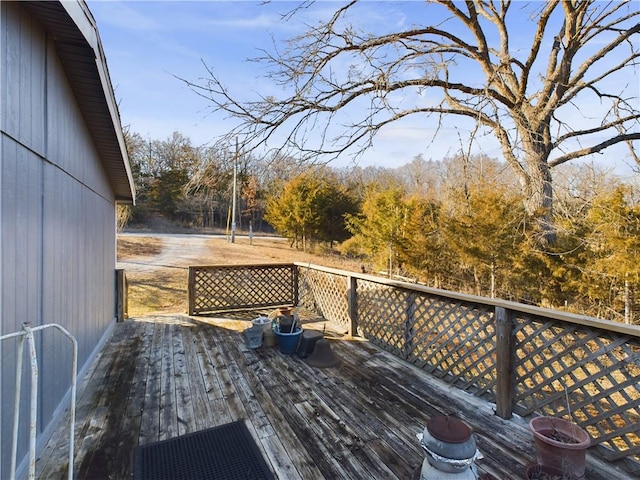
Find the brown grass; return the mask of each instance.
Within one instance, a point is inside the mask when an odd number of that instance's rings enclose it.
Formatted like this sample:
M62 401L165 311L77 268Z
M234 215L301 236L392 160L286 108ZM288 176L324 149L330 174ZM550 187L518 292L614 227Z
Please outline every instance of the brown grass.
M127 274L128 286L128 316L135 317L156 313L186 313L187 309L187 274L184 270L159 274L147 274L143 273Z
M119 237L117 244L117 254L118 260L123 260L141 256L151 256L158 255L162 249L162 243L161 239L151 237L137 236L130 237Z

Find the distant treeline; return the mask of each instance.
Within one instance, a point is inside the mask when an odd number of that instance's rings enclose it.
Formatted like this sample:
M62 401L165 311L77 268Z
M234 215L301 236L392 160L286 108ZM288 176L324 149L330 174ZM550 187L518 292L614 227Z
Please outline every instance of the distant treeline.
M263 158L235 153L233 148L223 149L193 146L188 138L176 132L168 140L144 140L139 134L125 135L137 191L137 205L131 209L129 223L142 225L159 216L188 228L227 229L231 223L234 169L237 164L237 227L239 231L274 232L288 237L293 248L325 250L361 259L365 270L403 277L431 286L525 302L630 323L640 323L634 292L640 291L640 208L638 186L625 182L606 170L587 164L565 166L555 170L553 216L556 240L543 248L536 238L536 222L525 212L521 187L504 163L484 156L456 157L428 161L419 156L404 165L392 168L366 167L335 168L325 165L303 164L295 159L275 156ZM385 163L398 164L394 158Z

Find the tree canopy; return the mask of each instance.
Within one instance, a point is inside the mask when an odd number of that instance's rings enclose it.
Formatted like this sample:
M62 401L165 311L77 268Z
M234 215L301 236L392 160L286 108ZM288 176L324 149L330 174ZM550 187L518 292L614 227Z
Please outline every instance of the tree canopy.
M411 117L433 119L435 139L447 117L454 116L474 124L470 141L487 131L498 140L504 158L520 181L527 212L536 218L543 244L554 240L552 168L578 158L603 151L618 144L628 144L635 159L634 142L640 139L637 76L635 72L640 56L640 11L634 2L601 2L590 0L553 0L523 4L507 0L452 2L448 0L424 1L422 17L412 16L413 23L381 32L363 32L357 21L363 5L354 0L338 8L333 15L295 38L254 60L268 65L267 83L282 86L282 97L264 94L249 100L225 86L225 79L210 69L208 81L190 84L195 91L209 100L215 110L223 111L239 121L229 132L229 138L239 136L248 149L276 143L280 149L294 149L308 159L331 158L350 152L356 156L372 145L376 135L387 127ZM291 22L302 5L284 17Z
M291 239L293 244L297 247L301 244L305 251L308 242L325 241L331 245L335 242L344 241L348 236L345 224L345 215L354 214L358 208L357 201L338 180L336 176L327 170L320 169L308 171L297 176L286 183L280 193L270 196L267 200L265 218L281 234Z

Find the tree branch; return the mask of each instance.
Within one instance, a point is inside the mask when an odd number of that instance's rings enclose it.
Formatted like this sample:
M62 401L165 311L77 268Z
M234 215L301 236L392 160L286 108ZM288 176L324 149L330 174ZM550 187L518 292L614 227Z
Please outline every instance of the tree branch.
M611 146L619 143L632 141L636 140L640 140L640 133L630 133L616 136L596 145L571 152L549 161L549 166L554 167L562 164L574 159L586 156L591 154L598 153Z
M564 142L569 139L581 136L590 135L605 131L609 129L614 128L635 120L636 121L640 120L640 112L639 114L631 115L621 118L619 118L614 121L601 124L600 126L589 129L580 130L576 131L572 131L558 137L554 143L552 148L557 148Z
M447 0L435 0L428 8L443 7L451 16L439 25L420 26L381 35L359 33L346 16L359 4L353 1L339 8L327 21L290 40L286 51L280 53L277 48L253 60L272 67L266 76L272 83L291 90L281 97L261 96L249 101L239 100L207 66L209 78L204 84L182 80L198 94L209 101L213 112L223 112L237 121L224 138L242 135L247 148L281 144L278 148L299 148L303 153L326 154L334 157L356 146L356 154L371 145L377 132L399 119L417 115L438 116L440 122L446 114L465 117L493 130L501 144L506 159L522 176L525 172L522 157L535 154L543 162L567 140L600 132L619 125L628 133L638 114L637 108L621 119L595 126L589 125L561 134L568 122L557 108L578 100L584 91L594 92L604 101L622 100L623 95L606 87L603 82L622 70L637 65L639 54L634 39L640 31L640 24L628 25L640 15L637 11L624 12L621 5L549 0L538 7L531 47L520 59L510 52L511 17L522 9L512 9L509 1L453 3ZM556 29L555 42L547 51L546 72L533 71L544 52L551 28ZM593 48L591 42L605 42L575 69L573 63L578 54ZM610 55L626 42L632 51L611 65ZM401 105L395 98L410 98L429 91L412 106ZM582 148L576 155L564 154L560 159L574 158L591 150ZM469 76L474 64L485 76ZM488 39L497 37L498 41L492 47ZM541 80L534 77L539 73L545 73ZM600 150L613 143L603 142ZM557 18L565 18L560 28ZM552 136L552 126L559 133Z

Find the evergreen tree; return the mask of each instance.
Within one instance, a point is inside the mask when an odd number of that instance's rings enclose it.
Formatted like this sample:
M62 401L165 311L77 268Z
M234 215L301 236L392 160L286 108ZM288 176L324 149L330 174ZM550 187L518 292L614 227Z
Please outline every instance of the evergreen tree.
M592 206L587 215L587 219L591 226L591 230L586 238L591 252L588 265L586 279L581 284L591 297L599 298L603 303L612 305L615 310L624 311L625 322L632 323L632 292L638 288L640 275L640 206L630 204L628 199L631 193L629 187L619 186L614 191L605 193L595 198Z
M410 207L405 200L403 190L398 186L382 189L377 185L372 185L367 191L362 207L361 213L357 215L347 215L347 227L355 236L345 247L346 251L354 251L363 253L369 256L375 268L386 270L389 275L402 273L402 266L400 260L401 245L407 240L407 228L410 215Z
M265 219L282 235L292 240L292 246L306 250L309 243L324 241L330 243L344 240L348 234L346 230L344 217L346 213L353 213L357 207L356 202L343 186L339 184L335 175L330 175L328 171L320 169L307 172L299 175L284 185L282 192L278 195L270 197L267 201Z
M442 235L441 228L441 205L437 202L428 200L422 196L414 195L407 202L409 215L406 227L407 236L399 246L399 255L407 274L422 282L437 288L442 288L448 285L448 281L454 274L455 264L452 260L451 252Z
M452 197L449 201L449 208L442 220L443 233L446 238L446 243L458 259L460 270L468 275L475 285L476 293L480 294L487 293L492 297L497 296L498 287L505 288L518 244L522 241L522 221L525 215L522 205L522 199L499 186L481 179L476 182L455 190L451 193Z

